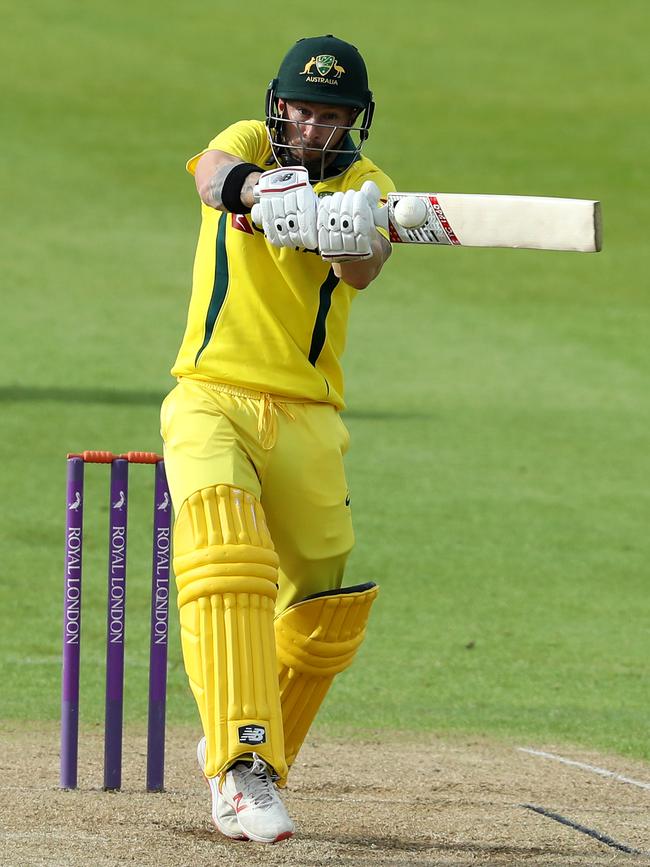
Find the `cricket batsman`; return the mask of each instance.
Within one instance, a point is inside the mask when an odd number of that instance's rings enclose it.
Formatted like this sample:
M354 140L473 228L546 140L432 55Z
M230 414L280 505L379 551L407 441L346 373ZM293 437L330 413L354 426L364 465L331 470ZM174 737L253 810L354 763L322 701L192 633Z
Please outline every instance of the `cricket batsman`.
M351 663L362 640L377 587L371 583L342 587L345 563L354 541L343 460L350 438L339 414L345 404L341 363L352 299L378 276L391 251L389 240L374 227L373 211L394 184L361 150L370 130L374 107L363 59L354 46L331 35L300 39L288 52L266 94L266 121L244 120L229 126L187 163L201 200L201 222L186 329L172 373L179 382L162 403L161 420L166 467L175 510L174 557L184 662L204 730L197 756L212 793L212 817L217 829L230 838L272 843L291 836L294 829L279 792L332 680Z

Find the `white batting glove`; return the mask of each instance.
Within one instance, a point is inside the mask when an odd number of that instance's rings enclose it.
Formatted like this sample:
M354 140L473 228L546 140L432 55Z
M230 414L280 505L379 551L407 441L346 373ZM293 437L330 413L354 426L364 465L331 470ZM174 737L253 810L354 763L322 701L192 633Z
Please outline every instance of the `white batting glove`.
M373 212L379 207L380 191L373 181L365 181L360 191L350 190L344 193L339 192L319 200L318 213L318 244L321 256L327 262L344 262L365 259L372 256L372 241L376 234L375 223Z
M256 202L251 213L252 221L261 227L270 243L277 247L302 247L315 250L318 242L317 229L317 218L318 198L310 184L308 171L303 167L296 166L271 170L263 173L254 188Z

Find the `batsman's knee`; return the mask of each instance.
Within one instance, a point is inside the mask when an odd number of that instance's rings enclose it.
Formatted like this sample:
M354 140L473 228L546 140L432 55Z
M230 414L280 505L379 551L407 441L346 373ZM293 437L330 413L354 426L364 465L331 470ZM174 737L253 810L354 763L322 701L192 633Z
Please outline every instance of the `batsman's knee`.
M276 598L279 561L269 534L261 505L251 494L229 486L222 485L199 490L187 499L180 510L174 529L174 563L178 592L178 605L180 609L189 602L213 593L236 592L256 592Z

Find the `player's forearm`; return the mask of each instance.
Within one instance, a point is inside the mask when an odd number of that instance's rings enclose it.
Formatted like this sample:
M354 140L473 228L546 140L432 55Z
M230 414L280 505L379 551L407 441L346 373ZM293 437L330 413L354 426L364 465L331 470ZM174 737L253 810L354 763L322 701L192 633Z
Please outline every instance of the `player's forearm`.
M223 211L227 210L223 202L222 195L224 182L232 167L231 163L217 168L209 180L206 186L200 193L201 198L204 203L218 210ZM261 172L252 172L246 178L242 186L240 197L243 204L250 209L253 207L254 202L253 189L260 176Z
M391 244L378 232L370 244L374 255L366 259L351 262L333 263L332 267L336 276L353 287L359 290L365 289L379 274L384 264L390 256L392 252Z
M197 165L195 176L197 190L201 199L206 205L221 211L227 211L223 201L223 190L226 179L234 167L244 161L227 154L216 151L205 153ZM250 172L243 181L240 194L241 202L251 209L254 203L253 189L260 176L260 172Z

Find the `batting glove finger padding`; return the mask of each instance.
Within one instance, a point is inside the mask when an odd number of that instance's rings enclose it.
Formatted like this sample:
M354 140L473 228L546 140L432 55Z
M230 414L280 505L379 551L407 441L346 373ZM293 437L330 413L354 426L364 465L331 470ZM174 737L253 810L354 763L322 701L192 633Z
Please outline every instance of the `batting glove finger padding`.
M254 190L257 201L252 210L252 219L263 231L270 243L278 247L303 247L307 249L315 249L317 245L317 217L318 199L310 183L307 169L300 166L270 170L262 174Z
M373 211L378 205L380 194L378 187L372 181L366 181L360 191L349 190L345 193L339 192L320 200L318 208L318 242L321 256L324 260L332 262L342 262L368 258L372 255L371 243L376 231Z

